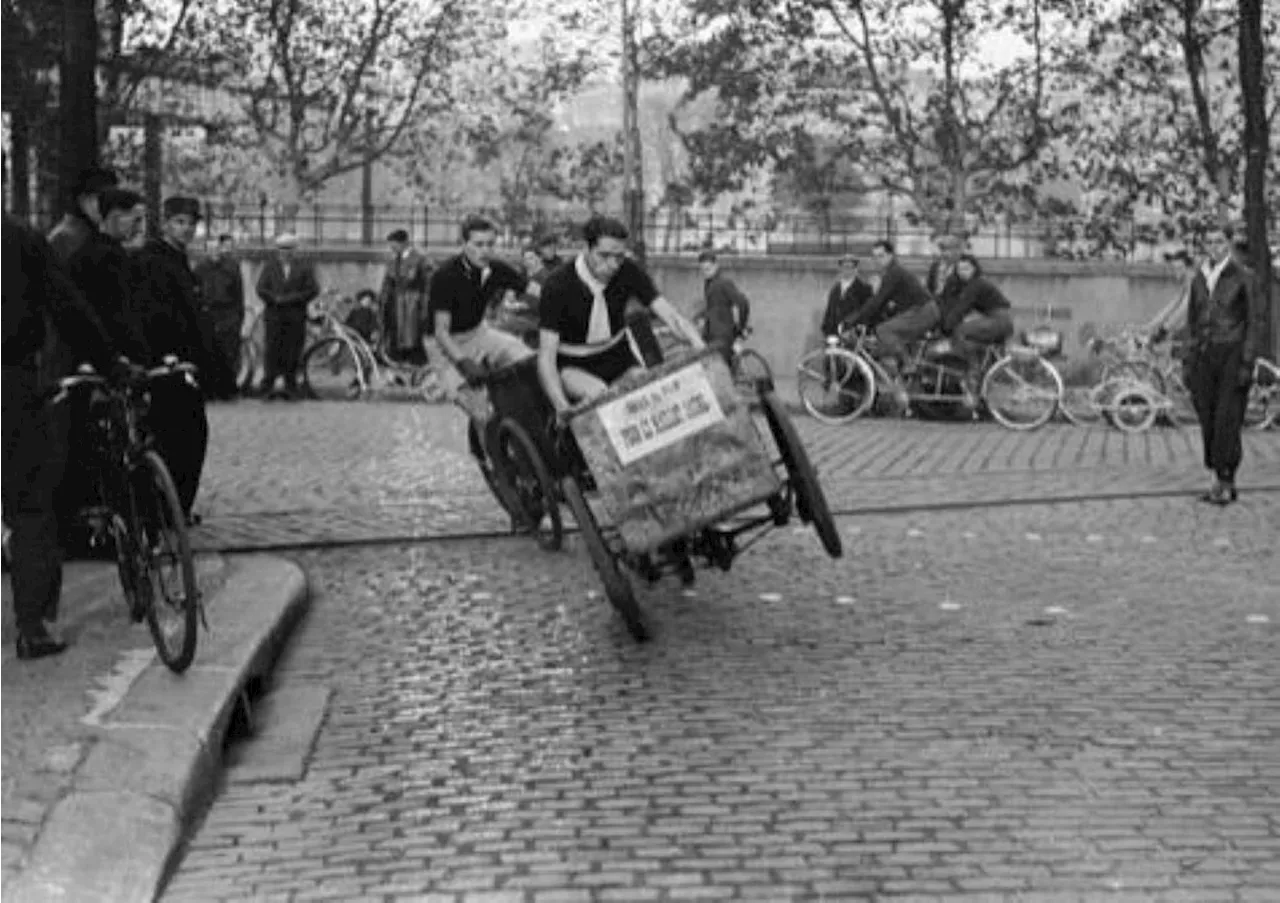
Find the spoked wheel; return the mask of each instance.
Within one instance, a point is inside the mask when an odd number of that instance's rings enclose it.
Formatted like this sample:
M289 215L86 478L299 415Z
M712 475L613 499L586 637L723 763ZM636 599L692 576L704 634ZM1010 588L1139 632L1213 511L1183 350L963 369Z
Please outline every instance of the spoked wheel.
M506 482L504 476L496 471L493 461L480 437L476 422L473 420L468 422L468 443L470 451L480 470L485 483L499 505L512 519L512 531L516 532L523 523L523 513L514 491Z
M496 466L502 468L520 506L525 528L533 534L540 547L549 551L558 551L563 545L563 526L556 485L542 454L522 426L510 419L504 419L498 426L496 437Z
M623 619L628 631L637 642L643 642L650 638L630 582L619 566L617 559L608 546L597 522L576 480L571 477L563 480L561 484L562 492L577 523L593 565L604 586L607 598Z
M1156 397L1148 386L1140 383L1129 383L1120 387L1115 393L1108 407L1108 418L1111 423L1123 432L1134 434L1147 431L1154 424L1160 413L1160 406Z
M754 350L744 349L735 356L734 382L738 393L754 400L757 394L775 389L772 371L764 357Z
M1280 369L1266 361L1259 360L1255 368L1254 379L1249 391L1244 421L1246 426L1252 429L1263 430L1271 429L1280 417Z
M801 403L809 414L820 421L832 424L847 423L865 414L874 402L876 391L875 375L868 363L860 357L846 349L828 347L812 352L804 357L797 366L798 388Z
M769 392L760 396L764 412L774 439L777 445L795 497L797 510L802 521L812 524L824 548L833 559L842 556L842 541L815 471L793 423L775 393Z
M302 361L303 389L309 398L321 400L352 400L360 397L365 387L365 374L358 355L351 344L336 337L330 337L316 343L306 350Z
M1099 386L1064 386L1058 410L1069 423L1079 426L1094 426L1102 422L1103 415L1099 405Z
M147 596L130 600L143 611L159 657L173 673L183 673L192 662L196 650L200 603L192 551L186 524L168 467L157 453L148 450L133 473L131 527L139 568L134 577L134 592Z
M1008 429L1023 431L1036 429L1048 422L1059 407L1063 386L1060 375L1050 363L1034 353L1014 353L997 362L987 373L981 386L981 397L994 419Z

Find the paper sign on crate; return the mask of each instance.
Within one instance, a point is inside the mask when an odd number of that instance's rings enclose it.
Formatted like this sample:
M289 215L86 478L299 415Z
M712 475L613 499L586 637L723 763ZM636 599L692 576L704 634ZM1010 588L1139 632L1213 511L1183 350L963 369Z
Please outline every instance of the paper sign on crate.
M653 452L723 421L725 416L701 363L695 363L599 407L596 413L622 465L627 465Z

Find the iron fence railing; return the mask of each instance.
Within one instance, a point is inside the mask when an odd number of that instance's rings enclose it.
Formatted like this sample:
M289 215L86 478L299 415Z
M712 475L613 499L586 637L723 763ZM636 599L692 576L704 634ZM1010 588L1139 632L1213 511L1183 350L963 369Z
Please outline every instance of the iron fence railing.
M269 246L283 231L295 234L303 246L333 248L383 247L389 231L404 228L417 246L433 250L455 247L459 241L459 226L466 213L479 212L490 216L500 227L499 245L505 252L517 251L534 237L552 232L571 244L590 211L534 211L519 217L505 217L496 211L451 211L425 206L284 205L267 202L206 201L203 220L198 236L204 241L229 233L241 247ZM890 238L904 256L933 254L933 231L905 216L880 217L789 215L762 217L733 216L685 209L659 209L649 215L644 240L650 253L694 254L710 246L724 253L746 256L866 253L877 239ZM968 229L971 252L983 259L1038 259L1158 261L1179 239L1155 227L1131 222L1109 222L1065 217L996 223L970 223ZM37 225L48 226L54 218L43 212L32 217Z

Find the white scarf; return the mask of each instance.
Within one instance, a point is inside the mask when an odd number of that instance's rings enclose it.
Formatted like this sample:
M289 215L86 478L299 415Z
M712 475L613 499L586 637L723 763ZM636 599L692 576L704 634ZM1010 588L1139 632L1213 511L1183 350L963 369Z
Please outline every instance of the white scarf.
M579 278L592 293L593 301L588 327L585 339L587 344L604 343L613 339L605 296L605 284L599 282L591 272L584 254L580 254L575 261L575 271Z
M1231 256L1228 253L1217 265L1210 268L1206 264L1204 275L1205 275L1209 293L1212 294L1225 268L1231 260Z

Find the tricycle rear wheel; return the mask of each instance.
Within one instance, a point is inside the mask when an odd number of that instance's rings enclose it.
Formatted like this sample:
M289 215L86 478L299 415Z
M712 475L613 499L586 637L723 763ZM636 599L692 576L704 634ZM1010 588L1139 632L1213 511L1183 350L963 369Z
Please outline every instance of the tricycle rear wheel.
M604 586L606 595L612 605L622 617L629 632L638 643L650 638L645 625L630 582L618 565L617 559L609 548L594 516L576 480L570 476L562 481L562 492L579 527L590 558Z
M775 393L765 392L760 396L763 410L785 466L795 498L797 510L802 521L812 524L824 548L833 559L842 556L842 542L816 473L792 421Z

